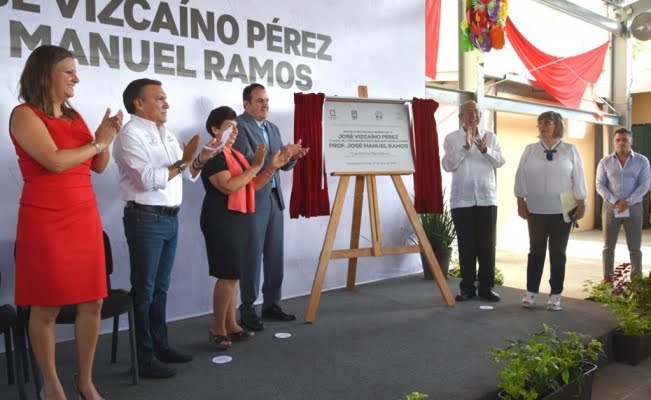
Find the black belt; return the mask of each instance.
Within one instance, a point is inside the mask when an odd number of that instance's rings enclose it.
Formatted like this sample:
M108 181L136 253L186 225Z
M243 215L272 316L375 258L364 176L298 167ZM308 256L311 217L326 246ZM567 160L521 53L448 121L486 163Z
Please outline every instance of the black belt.
M134 208L143 210L154 213L159 215L168 216L175 216L179 213L180 209L178 206L174 207L161 206L151 205L145 205L137 203L133 201L127 201L125 208Z

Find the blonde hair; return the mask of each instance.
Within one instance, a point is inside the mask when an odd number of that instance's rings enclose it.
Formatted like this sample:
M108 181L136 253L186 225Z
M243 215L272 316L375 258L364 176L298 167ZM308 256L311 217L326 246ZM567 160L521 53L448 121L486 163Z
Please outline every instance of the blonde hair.
M562 117L559 113L552 111L544 112L538 116L537 121L539 123L542 121L551 120L555 126L553 134L553 138L563 138L564 129Z

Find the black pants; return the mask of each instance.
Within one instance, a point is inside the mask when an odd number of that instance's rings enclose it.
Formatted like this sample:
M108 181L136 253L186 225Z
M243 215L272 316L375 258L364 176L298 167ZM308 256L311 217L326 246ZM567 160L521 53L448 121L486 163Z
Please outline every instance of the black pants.
M538 293L545 261L548 239L549 241L550 267L550 284L551 290L550 294L561 294L563 290L563 286L565 274L566 258L566 250L571 227L571 223L564 222L562 214L538 214L528 213L528 224L530 248L528 257L527 272L527 291L534 293Z
M472 206L474 207L455 208L451 210L452 218L456 229L461 273L462 279L460 285L461 291L465 293L476 293L475 281L479 280L479 294L489 292L494 286L497 206ZM479 269L478 274L476 267L478 261Z

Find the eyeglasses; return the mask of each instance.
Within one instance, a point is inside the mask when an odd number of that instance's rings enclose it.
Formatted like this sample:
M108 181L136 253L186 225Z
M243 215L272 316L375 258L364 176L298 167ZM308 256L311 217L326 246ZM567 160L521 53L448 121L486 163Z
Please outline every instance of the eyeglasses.
M554 124L554 121L550 120L542 120L544 121L540 121L536 126L539 128Z

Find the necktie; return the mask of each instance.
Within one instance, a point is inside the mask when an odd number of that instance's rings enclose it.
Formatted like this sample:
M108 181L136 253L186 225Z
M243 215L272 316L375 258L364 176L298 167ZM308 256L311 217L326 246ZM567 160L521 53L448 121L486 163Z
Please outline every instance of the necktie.
M267 130L264 124L263 124L259 126L260 132L261 135L266 145L267 150L267 154L271 154L271 151L269 137ZM270 182L271 182L271 186L272 188L276 188L275 176L273 176Z
M269 136L266 129L264 125L260 125L259 127L261 136L263 138L267 148L267 153L270 153Z

